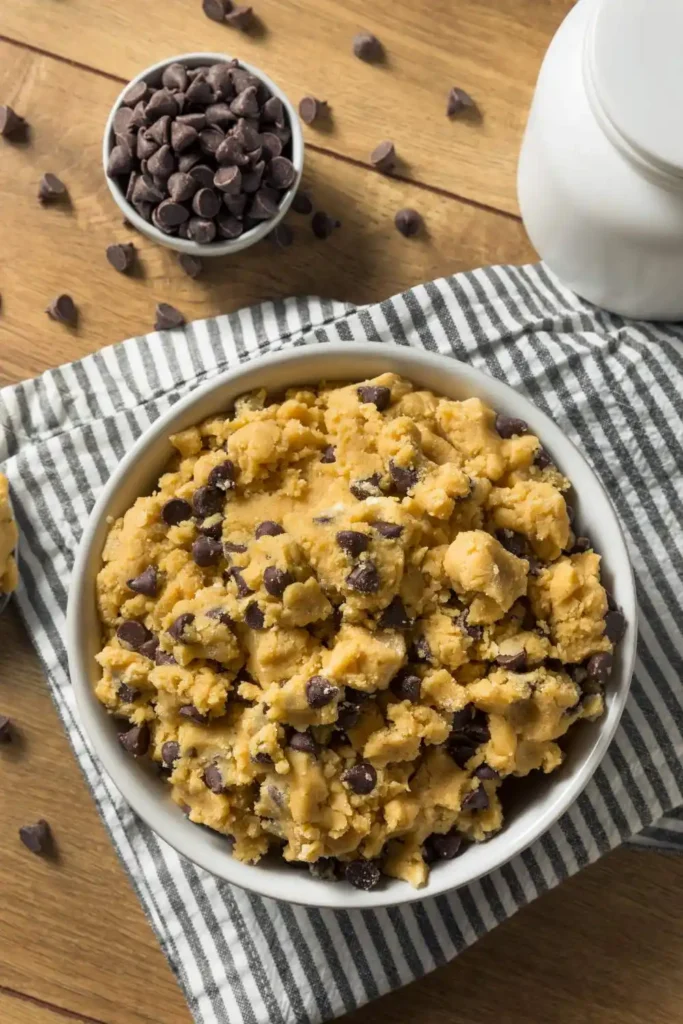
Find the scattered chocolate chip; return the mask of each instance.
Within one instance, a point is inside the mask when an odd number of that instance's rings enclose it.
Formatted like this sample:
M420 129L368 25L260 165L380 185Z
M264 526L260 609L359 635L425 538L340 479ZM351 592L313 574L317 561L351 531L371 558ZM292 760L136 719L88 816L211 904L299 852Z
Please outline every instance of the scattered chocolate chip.
M358 706L345 700L338 705L338 712L337 723L340 728L345 731L351 729L358 723L361 712Z
M192 516L192 509L189 503L183 499L178 498L174 498L166 502L162 508L161 513L162 518L166 524L170 526L177 525L184 521L189 520Z
M112 178L122 176L129 173L133 170L133 155L128 147L117 144L112 149L108 159L106 172L108 177Z
M67 195L67 191L66 187L60 179L55 175L51 173L45 173L40 182L38 196L41 203L48 203L60 199Z
M383 412L388 408L391 402L391 389L385 386L371 385L362 385L356 388L358 399L361 404L374 404L378 411Z
M291 749L316 756L318 753L318 746L312 735L308 732L299 732L295 731L289 739L289 745Z
M496 780L500 778L500 776L498 772L486 763L483 763L474 770L474 776L481 780Z
M353 558L357 557L362 553L367 550L370 540L368 535L359 531L349 530L339 531L336 535L336 541L339 547L348 555Z
M609 610L604 619L605 625L605 634L612 643L615 644L622 639L626 629L626 621L622 612L619 609Z
M384 50L382 44L378 38L371 33L363 32L357 34L353 40L353 52L356 57L370 63L381 61L384 55Z
M190 278L195 279L200 275L203 269L203 262L198 258L186 253L181 253L178 258L178 262L181 268Z
M552 458L549 454L543 447L539 446L535 453L533 461L534 465L541 469L544 469L554 464Z
M394 219L394 223L397 230L405 237L413 237L423 228L424 222L420 213L412 208L404 208L397 212Z
M235 582L237 590L237 596L241 598L251 595L253 591L247 584L239 567L231 567L227 574L233 578Z
M6 743L11 742L12 738L13 728L11 719L4 715L0 715L0 743Z
M148 752L150 741L150 730L146 722L142 724L134 726L126 731L118 734L118 738L121 745L127 753L134 757L144 756Z
M195 619L194 613L183 613L175 619L169 627L167 631L171 637L180 643L184 643L188 642L186 632L188 627L191 626Z
M174 741L166 741L161 748L161 756L163 764L168 768L172 768L177 760L180 758L180 747L178 742Z
M254 630L260 630L264 628L265 620L265 614L256 602L251 602L247 607L244 614L244 620L247 626Z
M305 688L307 701L310 707L316 709L321 708L329 704L338 695L339 688L322 675L315 675L308 680Z
M400 537L403 531L403 527L401 525L384 521L377 520L370 524L384 539L396 539Z
M251 27L254 22L254 13L252 7L244 5L233 5L231 9L226 16L225 20L227 24L242 31L246 31Z
M27 124L25 120L19 115L9 106L0 106L0 136L8 138L18 138L25 132Z
M224 541L224 550L228 553L243 553L247 551L247 545L228 541Z
M75 326L78 321L78 310L73 300L69 295L61 294L51 301L46 310L47 315L52 319L58 322L66 324L70 326Z
M528 431L528 424L524 421L520 419L506 416L502 414L498 414L495 419L495 428L500 437L506 439L526 434Z
M323 211L318 211L312 216L311 227L314 235L319 239L324 240L328 238L336 228L340 226L340 222Z
M498 665L507 669L512 672L525 672L527 665L527 657L525 649L514 654L504 655L498 655L495 660Z
M303 122L307 125L313 124L316 120L328 117L329 113L329 104L325 101L321 101L311 96L306 96L299 102L299 114Z
M135 255L135 246L131 243L122 243L109 245L106 250L106 257L111 266L120 273L124 273L128 271L134 261Z
M192 556L194 563L200 567L205 568L216 565L219 561L223 553L223 548L220 541L205 535L201 535L195 539L192 545Z
M125 704L129 704L135 702L140 696L140 691L137 689L125 683L119 683L117 691L117 694L121 702Z
M180 707L178 711L179 716L189 719L197 724L204 725L208 720L208 714L202 713L194 704L188 704Z
M208 484L211 489L225 492L234 489L236 470L234 462L230 460L226 460L219 464L212 469L208 477Z
M586 667L589 680L600 684L605 684L610 677L613 665L613 657L610 653L602 652L592 656L588 661Z
M185 319L182 313L174 307L167 303L161 302L156 305L156 317L154 326L154 330L159 331L175 329L181 327L185 324Z
M372 152L370 156L370 162L374 168L383 173L389 173L394 169L396 162L396 154L394 144L389 140L385 140L378 144Z
M383 611L378 621L378 627L381 629L392 629L401 630L409 628L411 624L404 605L400 597L395 596L387 607Z
M344 871L345 879L356 888L365 891L369 891L375 888L380 880L381 874L379 869L373 861L359 859L351 861L346 864Z
M210 764L205 769L202 777L204 783L210 791L216 794L220 794L225 791L225 787L222 775L218 767L214 764Z
M449 91L448 95L446 112L448 117L452 117L458 115L466 109L475 107L475 103L471 96L464 90L458 87L452 87Z
M478 788L467 795L462 802L461 806L461 810L467 812L486 810L489 806L489 798L487 793L483 786L479 786Z
M210 19L219 23L224 22L226 15L232 6L231 0L202 0L202 8L205 15Z
M373 791L377 783L377 773L375 768L368 761L355 764L341 773L341 780L357 795L367 795Z
M434 833L427 838L424 847L424 858L427 863L432 863L439 860L449 860L454 859L461 850L463 841L462 835L455 830L452 830L445 834L440 834Z
M311 214L313 210L313 204L311 198L306 192L299 190L293 198L291 206L292 210L298 214L305 215Z
M160 648L157 648L154 657L155 664L159 666L178 664L177 663L175 658L172 654L165 651Z
M145 642L149 641L152 636L151 632L141 622L130 619L125 621L116 629L116 635L120 643L132 650L137 651Z
M254 535L256 539L258 539L264 536L277 536L285 533L283 527L273 521L265 520L256 527Z
M41 819L35 824L20 827L19 832L19 836L22 843L33 853L39 855L43 854L49 851L52 845L52 837L50 827L46 820Z
M398 464L393 459L389 459L389 471L395 490L399 496L404 497L414 488L418 481L418 475L417 470L411 467L404 467Z
M421 681L420 677L412 673L407 669L402 669L394 678L390 685L392 692L401 700L407 700L413 703L417 703L421 695Z
M141 573L137 576L127 581L127 587L136 593L151 597L156 596L158 588L158 571L156 565L150 565Z
M355 566L346 578L346 584L353 590L359 593L366 594L376 593L380 588L381 582L379 574L374 564L369 561L364 561Z
M225 502L225 494L223 490L217 486L205 485L198 488L194 493L192 499L192 506L194 514L202 519L218 513L222 512Z

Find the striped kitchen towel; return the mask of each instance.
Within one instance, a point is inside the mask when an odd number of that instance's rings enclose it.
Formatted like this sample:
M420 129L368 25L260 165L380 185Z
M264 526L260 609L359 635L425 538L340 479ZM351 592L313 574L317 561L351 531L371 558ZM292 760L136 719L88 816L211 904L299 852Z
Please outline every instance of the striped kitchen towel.
M53 696L103 819L199 1023L304 1024L331 1019L442 964L542 892L626 840L660 848L683 849L683 528L683 328L628 322L594 309L562 288L542 266L486 269L424 284L384 302L360 308L311 298L269 303L173 331L132 339L0 392L0 463L10 478L22 539L18 605L46 669ZM552 417L582 450L609 489L625 530L635 571L641 615L635 680L619 732L592 783L569 813L534 846L500 870L465 889L399 909L351 912L307 909L255 896L218 880L179 857L136 818L102 772L80 726L69 681L63 639L69 575L83 526L101 487L137 436L157 417L200 382L258 354L288 346L366 340L427 348L469 363L517 388Z

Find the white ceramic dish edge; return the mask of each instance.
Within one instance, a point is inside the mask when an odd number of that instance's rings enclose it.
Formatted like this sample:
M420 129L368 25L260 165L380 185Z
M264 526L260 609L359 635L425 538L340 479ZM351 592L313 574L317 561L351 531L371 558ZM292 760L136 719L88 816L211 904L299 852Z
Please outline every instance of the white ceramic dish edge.
M137 230L156 243L179 252L209 258L233 254L242 251L266 237L282 220L288 211L300 184L304 162L304 139L298 115L286 94L259 68L239 59L240 66L258 77L282 102L287 112L292 132L292 162L297 172L296 180L281 201L277 216L246 232L237 239L213 242L207 245L201 245L193 241L165 234L144 219L126 199L119 185L107 175L106 170L112 146L114 114L121 105L123 96L130 86L140 81L155 81L167 66L177 62L193 67L211 63L226 63L233 58L225 54L210 52L194 52L175 56L156 63L145 69L127 83L113 104L105 126L102 149L104 175L111 195L124 216Z
M127 802L170 846L211 873L264 896L317 907L366 908L403 904L433 896L470 883L505 864L547 831L574 802L589 782L613 738L627 698L634 664L637 632L637 605L633 575L622 531L605 490L578 450L549 418L509 386L451 358L397 346L369 343L312 345L264 356L208 381L173 406L142 435L108 481L87 522L75 562L69 596L66 633L70 672L80 718L104 767ZM523 782L506 827L486 843L468 848L459 858L436 866L425 889L417 890L397 880L370 892L360 892L343 883L323 882L278 860L253 866L234 861L224 838L190 823L164 793L165 784L141 763L133 761L118 744L114 724L93 694L99 633L94 596L94 582L110 517L120 515L138 495L150 492L171 452L168 435L229 407L236 396L256 387L280 390L298 383L337 379L358 380L390 370L454 399L478 395L502 413L525 418L575 486L578 520L602 553L605 579L626 617L627 629L617 651L613 676L607 690L605 715L599 722L576 727L567 760L558 773Z

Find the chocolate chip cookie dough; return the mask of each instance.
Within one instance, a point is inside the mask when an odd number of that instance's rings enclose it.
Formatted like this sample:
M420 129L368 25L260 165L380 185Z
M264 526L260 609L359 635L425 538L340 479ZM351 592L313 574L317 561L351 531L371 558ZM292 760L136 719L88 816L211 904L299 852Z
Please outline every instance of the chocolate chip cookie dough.
M6 477L0 473L0 599L11 592L16 588L18 580L17 566L14 554L18 540L18 533L9 501L9 485Z
M504 778L554 770L562 761L561 739L577 720L600 717L614 646L625 624L600 583L600 556L572 530L567 481L523 422L497 415L477 398L453 402L386 373L362 384L294 388L278 401L259 391L240 398L232 415L216 417L170 438L177 452L152 495L140 498L110 529L97 586L103 638L97 696L111 712L130 723L119 739L129 754L156 760L189 819L232 837L235 857L254 863L271 849L325 877L345 876L353 885L371 889L384 874L424 886L431 862L455 856L464 841L483 841L504 824L499 789Z

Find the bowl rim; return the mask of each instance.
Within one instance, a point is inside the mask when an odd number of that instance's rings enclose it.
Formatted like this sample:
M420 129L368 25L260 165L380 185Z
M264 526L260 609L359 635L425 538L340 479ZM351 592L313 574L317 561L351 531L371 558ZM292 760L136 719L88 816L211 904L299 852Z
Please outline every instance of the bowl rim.
M66 624L66 640L70 675L81 721L98 758L124 799L152 830L184 857L215 876L262 896L317 908L366 909L408 904L469 885L506 864L546 833L576 801L594 775L615 734L628 697L635 660L638 616L634 575L623 532L604 485L575 445L543 411L506 383L452 357L394 344L368 342L312 344L263 354L215 376L177 402L145 430L113 472L94 505L84 529L74 563L69 590ZM490 842L477 847L481 855L465 878L452 882L446 869L461 862L461 857L442 866L438 877L425 889L414 889L407 883L392 879L390 885L366 893L338 883L315 881L315 899L288 893L281 871L260 870L258 865L245 865L230 856L214 860L209 843L198 838L203 831L190 822L191 832L169 835L173 829L162 809L162 801L147 792L140 766L125 758L106 727L110 717L94 695L80 624L87 604L93 608L96 568L88 581L88 562L96 556L98 568L109 515L122 481L147 451L174 432L172 428L207 397L229 388L224 407L229 410L236 396L260 385L255 381L240 383L278 365L302 364L302 384L306 377L305 362L315 356L319 359L351 358L358 369L355 379L361 380L364 360L397 364L390 369L411 379L408 363L443 374L453 373L458 381L488 393L487 401L504 412L529 420L533 430L553 452L568 452L602 493L611 517L610 564L618 564L622 605L628 626L617 651L621 671L613 674L604 716L593 725L597 732L588 756L577 766L563 793L544 796L537 819L493 858L487 855ZM505 828L495 836L505 836Z
M222 256L242 251L262 240L282 221L289 209L300 184L304 165L305 146L303 132L298 114L285 92L260 68L247 62L224 53L210 52L189 52L161 60L144 69L126 83L111 107L105 126L102 145L102 160L104 177L111 195L124 216L139 232L158 244L179 252L207 258ZM150 81L172 63L181 63L188 67L194 67L215 63L227 63L236 58L240 67L256 76L281 100L289 118L292 134L292 159L297 175L294 183L281 199L277 215L246 232L237 239L217 241L202 245L191 240L165 234L143 218L126 198L117 181L110 178L106 172L109 156L114 144L113 119L122 104L123 97L130 87L140 81Z

